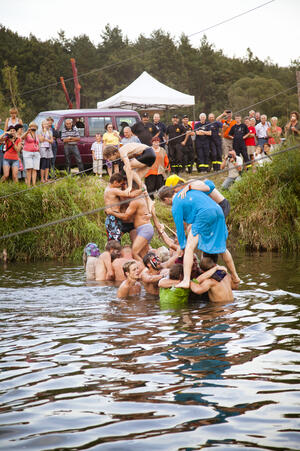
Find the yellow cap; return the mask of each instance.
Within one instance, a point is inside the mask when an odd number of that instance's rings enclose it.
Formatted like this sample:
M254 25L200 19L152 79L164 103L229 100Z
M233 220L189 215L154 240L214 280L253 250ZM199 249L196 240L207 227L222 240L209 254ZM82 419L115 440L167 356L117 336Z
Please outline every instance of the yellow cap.
M174 174L173 174L166 179L165 184L166 186L170 186L174 187L179 183L177 182L181 182L185 183L185 180L179 177L178 175Z

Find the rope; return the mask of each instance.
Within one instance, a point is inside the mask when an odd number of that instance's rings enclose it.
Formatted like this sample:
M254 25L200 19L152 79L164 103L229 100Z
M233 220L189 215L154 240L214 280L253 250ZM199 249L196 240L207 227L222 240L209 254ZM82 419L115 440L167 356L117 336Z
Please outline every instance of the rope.
M60 224L65 222L83 217L88 215L97 213L106 209L128 203L128 199L108 206L101 207L74 215L63 218L46 223L31 227L20 231L14 232L1 236L0 240L14 237L26 233L35 231L47 227L54 225ZM283 154L283 153L297 149L300 147L300 144L282 150L272 154L272 157ZM207 178L207 174L200 177L193 179L193 181L202 180ZM225 168L222 170L218 171L218 174L223 173L228 171L233 168ZM139 199L144 197L144 194L143 194L129 200L131 201ZM247 166L252 162L250 161L246 162L240 166L245 167ZM269 156L265 156L260 159L260 161L264 159L270 158ZM191 182L189 181L182 185L181 186L183 187L189 184ZM153 191L148 195L155 194L156 191ZM173 187L170 187L170 191L174 189Z
M247 14L263 7L269 4L274 2L276 0L270 0L258 6L245 11L237 15L231 17L211 26L186 36L189 38L198 34L200 34L219 26L229 22L243 16ZM138 58L148 52L156 51L164 45L160 45L150 50L140 52L133 56L102 67L82 74L77 77L81 78L100 71L126 63L136 58ZM59 85L60 81L56 82L48 85L37 88L33 88L29 90L22 92L21 95L27 94ZM73 76L65 79L65 83L66 82L73 80Z

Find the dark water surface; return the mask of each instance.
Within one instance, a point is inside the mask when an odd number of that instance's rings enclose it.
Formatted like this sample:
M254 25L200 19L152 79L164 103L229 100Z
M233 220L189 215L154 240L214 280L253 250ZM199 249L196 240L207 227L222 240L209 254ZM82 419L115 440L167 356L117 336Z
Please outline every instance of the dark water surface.
M299 391L299 322L300 280L299 259L271 254L235 256L236 264L243 281L233 303L227 305L196 303L180 309L161 310L158 299L146 297L129 301L117 301L115 287L86 286L82 267L70 263L11 264L0 272L0 315L1 320L0 351L0 450L208 450L300 450Z

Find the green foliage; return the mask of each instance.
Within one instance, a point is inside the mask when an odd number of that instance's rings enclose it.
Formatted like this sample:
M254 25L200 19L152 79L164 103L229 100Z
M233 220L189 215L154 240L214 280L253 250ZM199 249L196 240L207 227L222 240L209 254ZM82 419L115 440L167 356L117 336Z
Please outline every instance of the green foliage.
M241 181L233 185L232 189L225 194L231 203L231 212L229 216L229 225L231 238L234 237L235 241L253 249L288 251L299 251L300 247L300 144L298 149L273 157L273 162L259 167L255 173L249 171L244 174ZM292 144L287 142L286 147Z
M64 76L72 102L74 99L74 88L70 58L75 57L79 75L88 74L79 78L81 86L81 108L94 108L97 101L105 99L124 88L145 70L163 83L196 97L196 110L197 116L201 111L219 113L225 108L238 109L243 108L268 96L295 85L295 71L300 69L300 61L294 60L289 68L282 68L270 61L261 61L248 49L246 58L229 58L210 44L205 36L199 42L198 48L192 47L187 36L183 34L177 42L170 34L160 29L153 31L149 37L141 35L133 42L129 41L120 28L106 25L99 37L100 42L95 46L85 34L67 40L64 32L60 31L55 39L41 41L32 35L28 38L22 37L0 25L0 52L2 57L0 63L0 111L4 118L13 104L3 69L6 60L9 69L18 71L19 94L21 99L26 105L22 112L23 120L28 123L41 111L66 108L66 100L60 84L59 77ZM258 109L270 115L277 115L285 123L291 110L297 109L297 98L296 89L283 94L270 101L259 105ZM192 116L193 110L183 110ZM15 70L16 60L18 65Z

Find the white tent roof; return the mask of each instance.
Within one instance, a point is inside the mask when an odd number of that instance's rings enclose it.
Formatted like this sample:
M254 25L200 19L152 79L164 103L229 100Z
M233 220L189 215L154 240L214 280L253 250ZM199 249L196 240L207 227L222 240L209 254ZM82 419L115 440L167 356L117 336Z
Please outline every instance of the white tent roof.
M121 108L156 109L167 109L182 107L188 107L195 104L195 100L194 96L189 95L182 93L163 84L144 71L140 76L127 87L107 100L97 103L97 108Z

